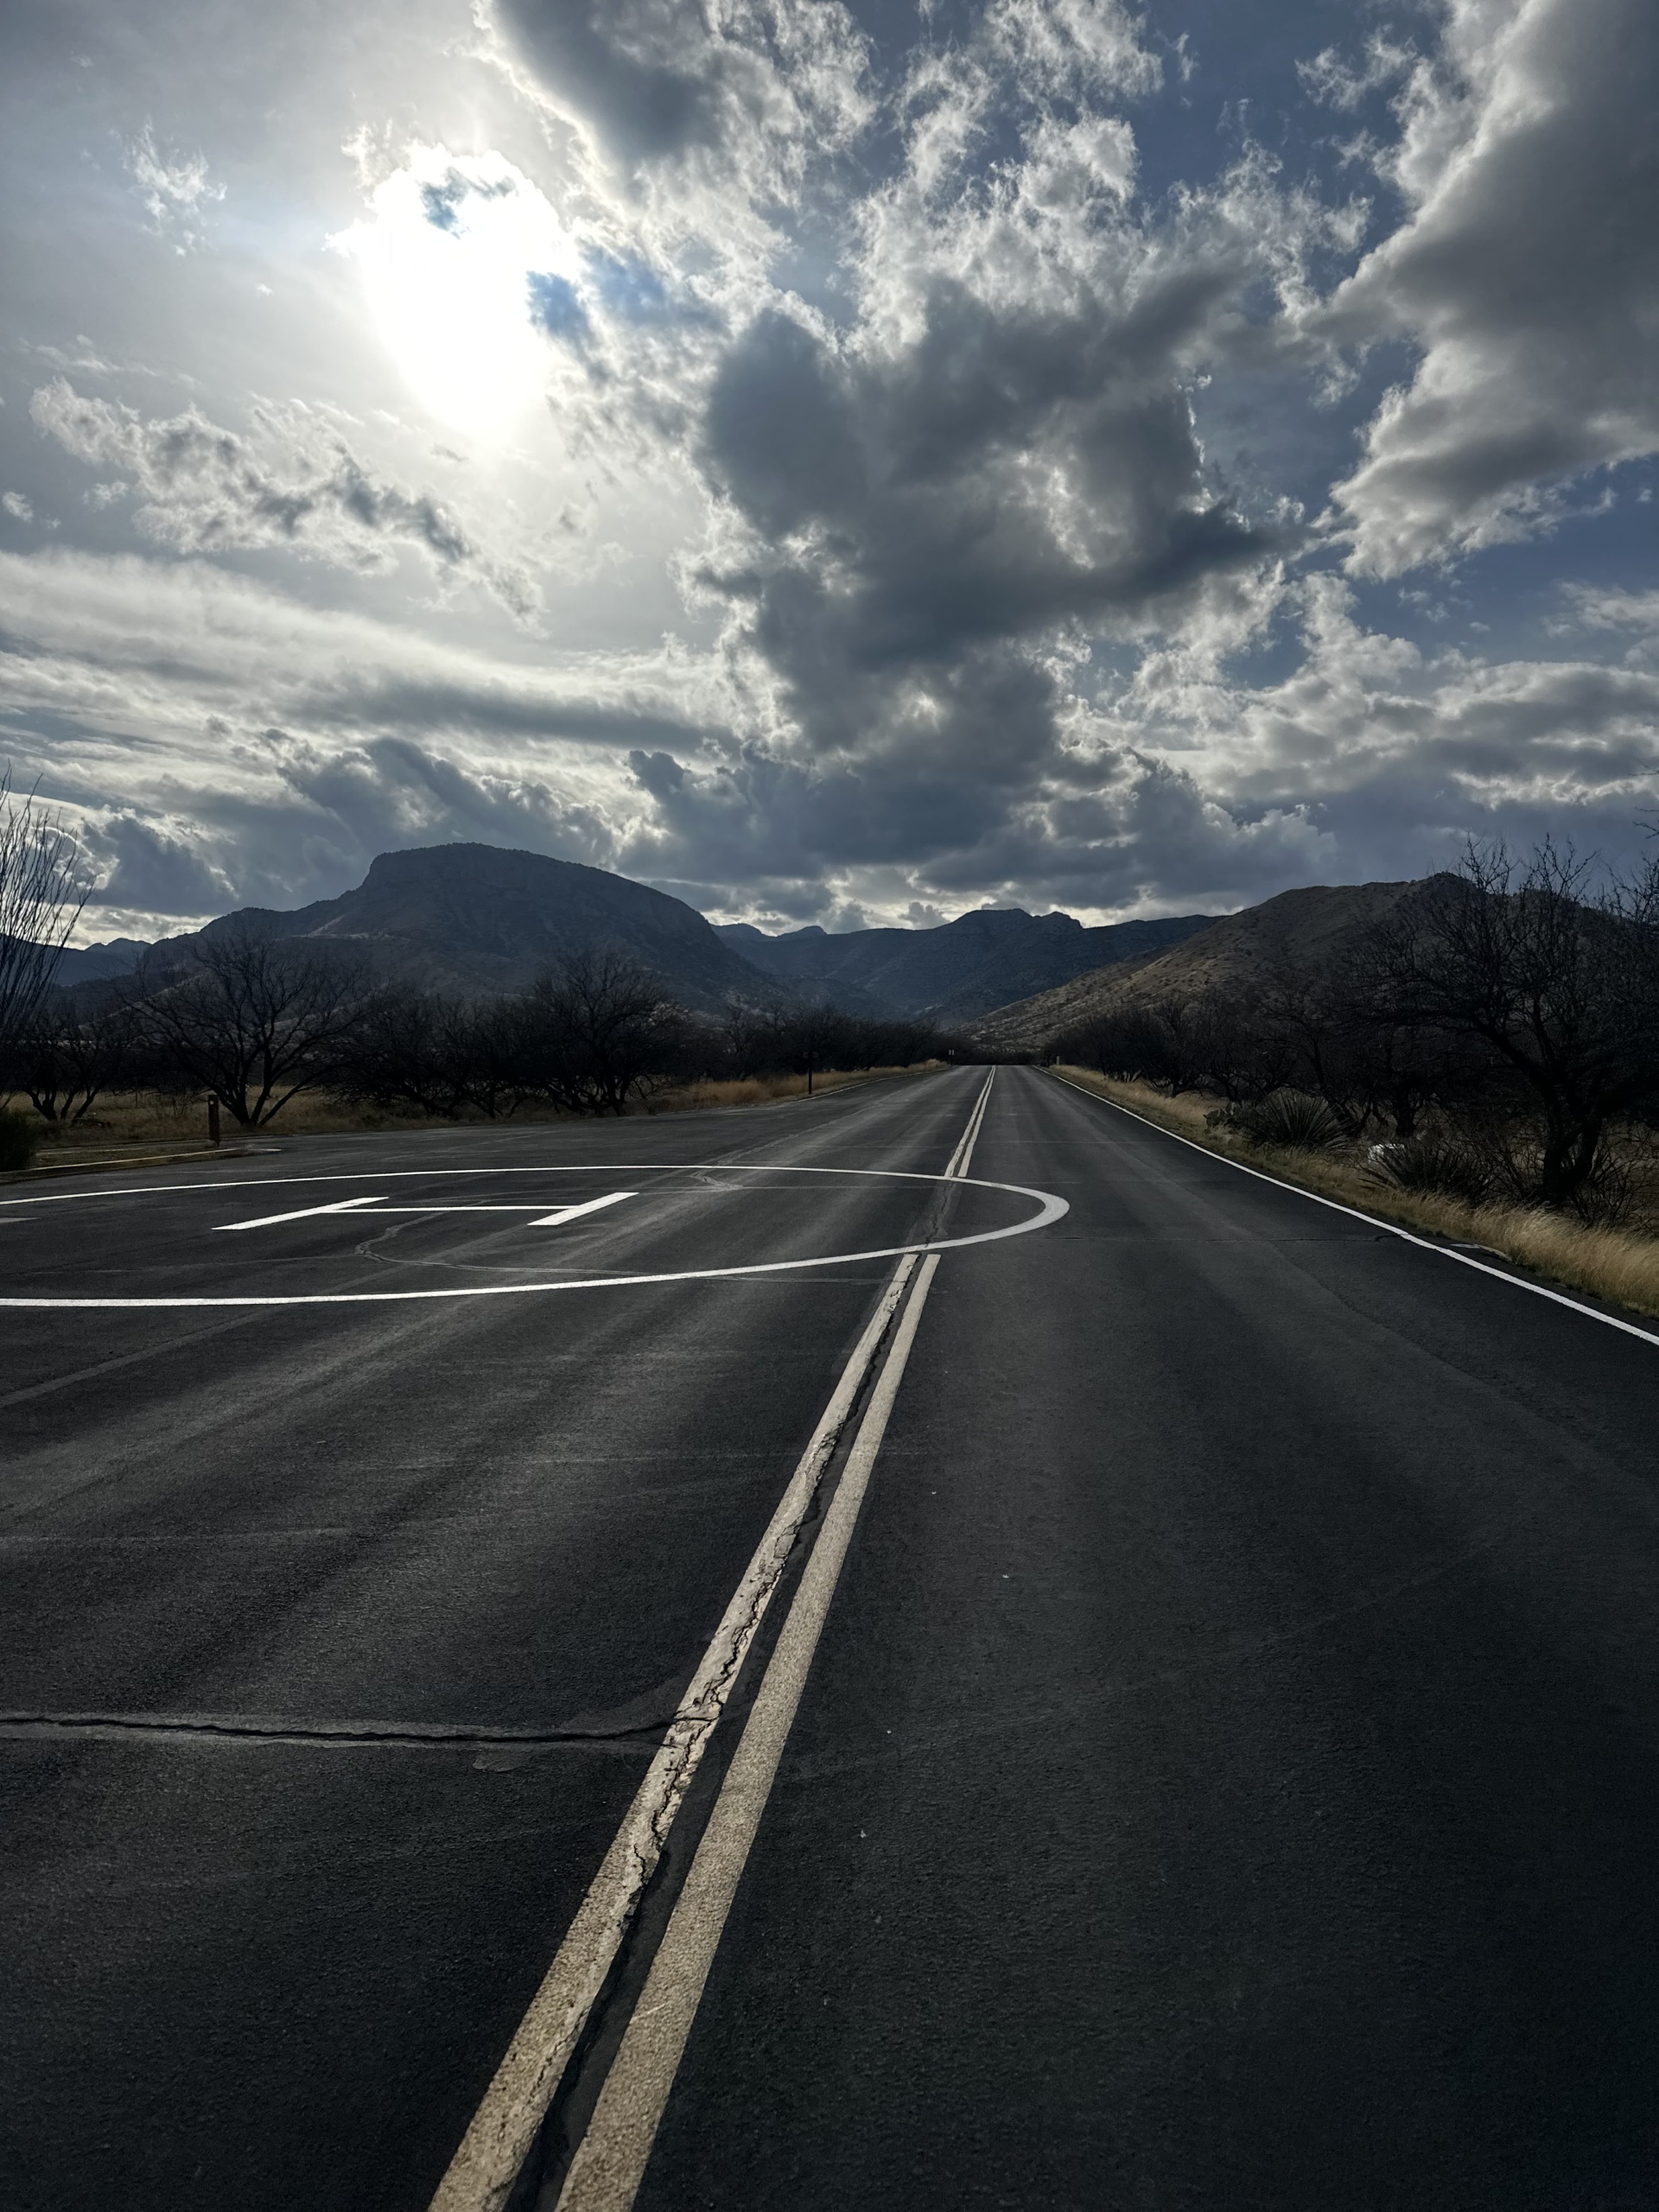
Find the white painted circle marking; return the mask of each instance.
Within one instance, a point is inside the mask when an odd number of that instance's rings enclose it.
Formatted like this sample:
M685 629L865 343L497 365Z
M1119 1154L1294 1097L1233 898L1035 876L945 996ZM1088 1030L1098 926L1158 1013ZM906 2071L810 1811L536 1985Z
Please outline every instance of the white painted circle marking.
M275 1307L417 1301L508 1296L764 1275L961 1249L1005 1240L1046 1227L1070 1211L1067 1200L1036 1189L976 1179L914 1172L701 1161L539 1165L535 1166L355 1172L320 1176L276 1177L45 1194L29 1198L0 1200L0 1210L120 1197L219 1192L244 1188L296 1187L321 1183L454 1179L463 1176L704 1173L862 1177L866 1179L918 1181L1000 1192L1035 1201L1039 1211L1027 1219L1001 1229L957 1237L772 1262L563 1281L392 1291L267 1294L100 1297L0 1297L0 1309L83 1310Z

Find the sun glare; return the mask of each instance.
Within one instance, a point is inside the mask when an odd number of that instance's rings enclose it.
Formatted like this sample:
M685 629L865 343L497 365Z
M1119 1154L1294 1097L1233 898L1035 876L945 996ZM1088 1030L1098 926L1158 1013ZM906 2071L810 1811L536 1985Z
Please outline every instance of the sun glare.
M359 265L378 332L420 404L433 416L478 440L494 442L510 436L545 392L550 368L548 340L531 321L531 279L552 279L568 287L580 271L580 257L547 200L530 180L499 155L453 156L442 147L420 147L372 193L372 214L328 241Z

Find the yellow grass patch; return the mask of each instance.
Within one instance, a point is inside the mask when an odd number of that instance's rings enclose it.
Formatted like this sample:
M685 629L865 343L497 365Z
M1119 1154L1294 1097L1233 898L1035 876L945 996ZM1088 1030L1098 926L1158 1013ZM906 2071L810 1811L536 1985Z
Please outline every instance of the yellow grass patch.
M1630 1230L1587 1227L1558 1213L1516 1205L1489 1205L1472 1209L1447 1198L1395 1190L1369 1175L1358 1161L1340 1155L1297 1152L1250 1144L1205 1126L1214 1102L1191 1096L1169 1097L1141 1083L1107 1078L1090 1070L1068 1065L1057 1071L1084 1088L1212 1151L1384 1220L1461 1244L1478 1244L1549 1281L1650 1315L1659 1315L1659 1239Z

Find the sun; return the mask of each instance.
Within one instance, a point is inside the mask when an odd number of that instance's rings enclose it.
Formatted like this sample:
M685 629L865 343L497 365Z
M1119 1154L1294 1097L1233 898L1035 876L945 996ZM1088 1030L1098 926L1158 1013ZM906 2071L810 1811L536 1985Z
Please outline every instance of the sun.
M418 403L429 416L477 441L499 443L512 435L546 393L550 364L547 340L531 320L532 279L570 287L581 273L580 254L540 189L500 155L454 156L445 147L420 146L372 192L370 215L328 240L329 245L358 264L378 331Z

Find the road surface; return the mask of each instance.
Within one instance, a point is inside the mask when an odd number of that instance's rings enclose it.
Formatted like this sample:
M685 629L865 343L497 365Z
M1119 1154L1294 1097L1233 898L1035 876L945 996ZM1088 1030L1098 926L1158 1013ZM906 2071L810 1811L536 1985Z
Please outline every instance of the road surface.
M1001 1069L962 1158L986 1071L968 1068L768 1109L594 1124L288 1141L267 1156L0 1190L0 1312L2 2203L12 2212L420 2212L510 2201L464 2145L528 2130L514 2212L1170 2208L1627 2212L1659 2206L1659 1344L1220 1163L1032 1069ZM523 2022L570 1957L632 1815L692 1725L678 1721L814 1437L831 1458L670 1796L660 1861L612 1943L580 2042L524 2109Z

